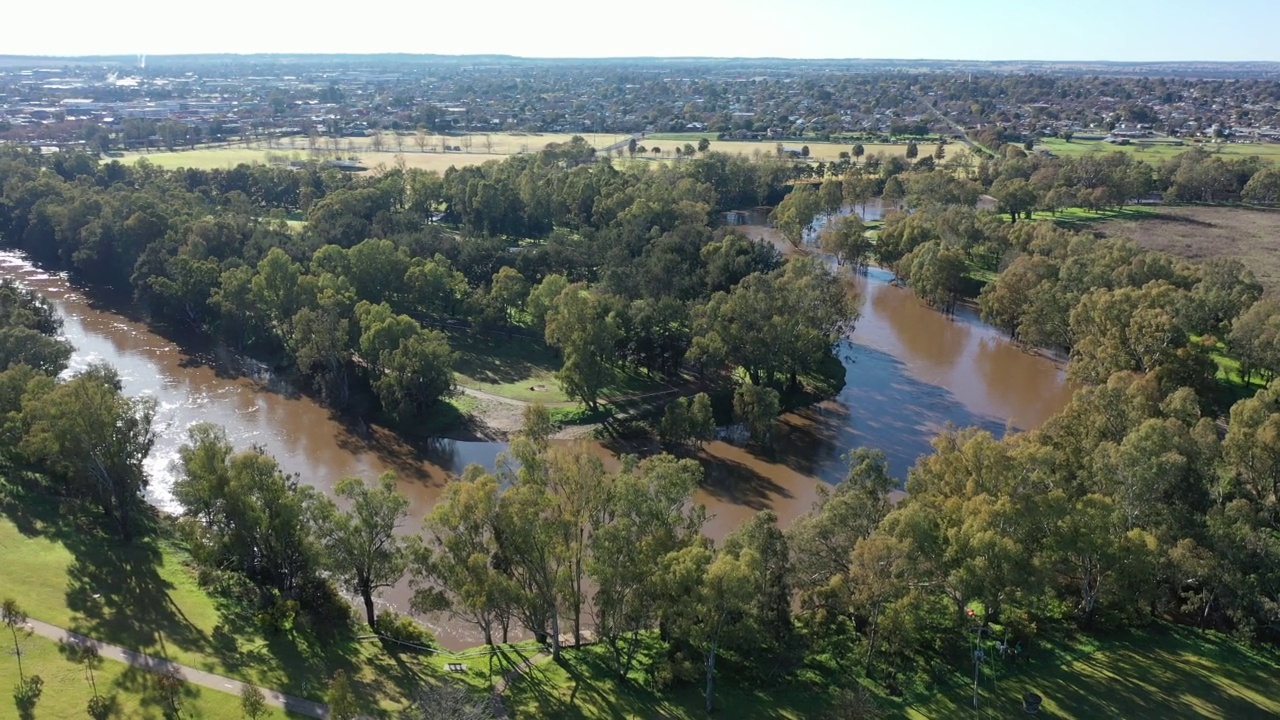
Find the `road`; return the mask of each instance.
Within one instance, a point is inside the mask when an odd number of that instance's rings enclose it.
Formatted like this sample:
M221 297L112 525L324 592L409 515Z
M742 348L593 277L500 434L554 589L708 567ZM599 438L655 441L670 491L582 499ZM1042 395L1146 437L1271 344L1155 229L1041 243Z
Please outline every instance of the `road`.
M942 114L933 103L921 97L921 102L942 120L952 126L960 135L963 142L975 151L990 155L995 156L993 152L984 147L977 144L969 137L967 131L960 125L950 118Z
M136 651L94 640L58 627L35 620L28 620L28 626L34 634L63 643L96 646L102 657L126 663L132 666L156 673L164 673L175 669L178 676L188 682L208 688L238 696L247 683L182 665ZM325 720L329 717L328 707L321 703L293 696L271 689L259 687L267 701L272 706L305 716Z
M612 144L604 148L597 148L596 151L599 154L610 155L615 149L625 149L631 140L641 141L646 133L640 132L633 134L628 138Z

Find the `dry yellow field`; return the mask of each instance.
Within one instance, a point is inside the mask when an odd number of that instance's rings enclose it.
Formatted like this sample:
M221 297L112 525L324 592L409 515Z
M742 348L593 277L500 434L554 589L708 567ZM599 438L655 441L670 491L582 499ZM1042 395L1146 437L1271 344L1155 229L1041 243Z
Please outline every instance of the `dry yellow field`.
M574 135L553 133L535 134L495 133L488 136L477 134L471 135L469 150L462 136L428 135L424 151L417 146L414 135L404 135L402 145L397 145L392 134L386 133L383 138L383 151L372 151L373 140L367 137L343 139L339 147L338 157L353 157L375 172L379 166L394 167L401 158L406 167L443 172L451 166L462 167L500 160L516 154L538 151L550 143L568 142ZM332 146L322 139L314 152L305 137L291 137L272 144L256 143L249 148L242 144L167 152L129 153L122 160L131 163L144 156L152 164L169 169L183 167L210 169L233 167L241 163L264 164L282 160L305 160L315 157L326 159L333 156ZM710 150L747 156L774 154L777 142L712 140ZM674 159L676 147L684 147L685 140L657 136L638 141L648 151L642 157L652 160L670 161ZM782 145L789 150L808 145L811 159L829 162L838 159L840 152L850 152L851 144L788 141ZM867 154L905 155L907 143L868 143L863 145ZM628 138L622 134L585 134L584 138L595 147L603 148ZM961 143L951 143L946 146L948 157L967 151ZM935 145L920 144L920 156L931 154ZM461 152L441 152L443 145L464 148ZM651 152L654 148L661 150L656 156Z
M569 141L574 135L558 133L527 134L501 133L470 135L470 148L463 136L428 135L424 149L419 148L415 136L406 134L398 146L392 133L384 133L382 152L372 151L373 138L345 138L340 142L338 155L343 158L354 157L366 167L376 170L378 166L394 167L401 158L407 167L442 172L452 166L461 167L502 160L511 155L541 150L548 144ZM169 169L181 167L209 169L230 168L242 163L267 164L275 160L306 160L313 157L327 159L333 155L332 145L321 139L313 152L305 137L290 137L273 144L255 143L249 147L242 144L165 152L126 153L122 160L130 164L142 157L154 165ZM629 136L603 133L582 135L591 145L602 148ZM452 147L463 147L463 152L441 152L445 144Z
M282 157L288 160L307 160L312 155L304 150L267 150L237 147L172 152L130 153L120 159L130 164L144 158L156 166L168 169L183 168L216 169L228 169L240 164L269 164ZM452 166L463 167L506 158L506 154L469 153L411 152L407 150L403 153L358 151L354 155L361 164L375 171L379 166L394 167L398 159L403 157L406 167L442 172ZM328 153L319 155L323 160L328 158ZM342 157L348 156L344 150Z
M471 133L466 135L453 135L427 134L425 148L428 152L440 150L442 145L463 148L463 153L509 155L539 151L548 144L568 142L576 134L562 133ZM408 132L401 134L399 146L395 132L382 132L383 152L402 152L406 155L423 153L418 146L416 133ZM580 133L581 137L594 147L601 148L629 138L626 134L603 133ZM351 146L362 152L372 150L373 137L342 138L340 146L344 151ZM294 136L281 141L281 149L306 151L310 146L307 138ZM317 147L321 150L329 150L332 146L322 137Z

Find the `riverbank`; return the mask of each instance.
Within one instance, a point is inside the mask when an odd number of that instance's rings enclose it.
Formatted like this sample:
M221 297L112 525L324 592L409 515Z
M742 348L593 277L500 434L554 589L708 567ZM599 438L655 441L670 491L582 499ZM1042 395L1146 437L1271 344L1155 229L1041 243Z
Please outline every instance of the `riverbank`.
M861 445L885 451L892 473L901 479L919 456L931 452L930 439L948 425L977 425L1001 436L1007 427L1033 428L1066 404L1071 392L1055 363L1024 351L965 311L948 319L919 302L910 291L892 285L887 274L875 271L853 278L852 291L859 296L861 317L853 333L836 348L845 384L832 398L782 415L769 447L748 447L721 439L707 444L695 455L707 477L696 496L711 516L704 532L717 541L761 510L772 509L784 527L813 506L818 487L841 480L847 469L844 454ZM147 499L162 510L177 511L171 492L178 450L190 425L205 421L223 426L236 447L260 446L303 482L327 493L341 477L375 478L388 471L397 475L397 489L410 500L410 520L401 531L415 535L447 482L473 463L491 468L506 445L499 434L477 431L458 437L408 437L376 424L356 426L271 377L246 377L223 366L212 353L196 353L160 335L138 319L125 317L88 298L61 275L46 273L15 256L5 256L0 271L47 296L65 322L63 333L75 347L70 372L104 361L118 369L127 395L149 395L157 399L156 442L145 464L149 481ZM418 617L450 650L471 647L482 641L474 629L443 616ZM604 432L605 438L584 440L612 468L619 453L648 453L659 449L653 441L624 440ZM405 583L383 592L379 605L406 611L411 591ZM504 404L508 429L516 426L517 407Z

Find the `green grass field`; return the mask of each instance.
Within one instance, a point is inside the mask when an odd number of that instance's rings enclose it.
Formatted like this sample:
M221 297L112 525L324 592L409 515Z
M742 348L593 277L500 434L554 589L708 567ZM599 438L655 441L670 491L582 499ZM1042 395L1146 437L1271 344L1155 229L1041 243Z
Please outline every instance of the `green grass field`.
M1032 215L1032 221L1044 220L1051 221L1066 227L1085 225L1115 220L1138 220L1155 216L1158 212L1161 206L1145 205L1133 205L1120 208L1110 208L1094 211L1076 207L1061 209L1054 213L1043 211L1035 211ZM1003 218L1008 219L1006 213Z
M686 143L697 146L699 139L705 137L710 141L710 150L751 156L758 151L765 154L775 154L777 141L763 141L715 140L715 133L673 133L669 134L651 134L638 143L651 150L656 146L662 149L664 155L674 153L675 147L682 147ZM840 152L851 152L854 143L843 143L797 140L782 141L784 147L797 149L807 145L810 149L809 158L826 162L839 159ZM906 156L907 141L895 143L862 143L867 154L877 153L886 156ZM951 142L946 146L947 156L967 150L962 143ZM919 144L920 156L931 154L935 145L931 142Z
M951 688L903 703L894 714L906 718L1007 718L1022 715L1022 696L1033 691L1045 700L1039 716L1054 718L1164 718L1259 718L1280 716L1280 658L1274 650L1256 650L1220 634L1158 624L1150 628L1098 641L1056 646L1032 651L1032 658L1026 665L997 666L983 676L977 710L972 705L972 669L953 675Z
M565 651L561 665L548 661L542 662L507 687L506 704L516 719L552 718L580 720L614 718L659 718L687 720L705 718L703 684L699 679L661 692L652 689L642 671L633 669L626 684L618 682L610 669L608 651L603 645ZM795 720L820 717L820 712L831 703L830 697L824 690L790 684L775 688L756 687L736 681L730 673L722 672L717 679L716 701L717 717L750 720L754 718L780 718ZM640 655L637 667L643 668L660 647L651 637Z
M340 668L353 677L358 692L371 707L395 707L406 689L414 687L435 671L415 655L391 655L375 643L361 642L348 633L326 638L322 632L296 631L266 634L244 607L207 593L199 586L182 550L175 542L144 537L127 546L101 533L94 525L53 507L48 501L35 498L7 502L0 510L0 549L10 561L0 564L0 595L15 598L31 617L104 641L166 658L188 666L274 688L302 697L321 699L327 680Z
M516 400L549 404L574 402L563 390L555 376L561 365L560 358L544 344L530 338L514 335L509 338L500 333L460 332L448 332L450 345L458 356L455 366L455 378L460 385ZM661 391L666 385L636 373L628 372L620 375L615 383L604 390L602 397L633 395Z
M23 668L26 676L39 675L43 681L43 690L31 716L37 720L87 717L86 708L96 686L98 694L113 700L115 711L111 717L123 720L145 719L150 720L164 717L164 698L157 687L154 674L107 659L93 673L94 685L90 686L84 667L73 661L57 642L37 636L28 636L20 640ZM238 720L242 718L239 696L187 683L180 692L179 711L181 717L193 720ZM0 717L21 717L9 692L19 681L18 664L12 654L12 638L7 632L0 643L0 686L6 694L0 701ZM304 717L271 707L265 718L276 719Z
M1098 140L1073 140L1069 143L1059 138L1038 139L1036 145L1062 157L1076 157L1093 153L1126 152L1152 163L1157 163L1197 147L1228 157L1246 157L1255 155L1269 160L1280 160L1280 143L1195 143L1188 140L1181 145L1160 139L1144 142L1135 140L1129 145L1117 145Z
M1025 663L1002 661L983 670L977 710L973 708L972 668L959 668L942 679L940 687L901 699L881 697L876 700L888 717L913 719L1002 718L1022 716L1022 695L1034 691L1045 700L1039 716L1053 718L1260 718L1280 715L1280 658L1274 650L1257 650L1220 634L1156 623L1153 627L1099 640L1088 639L1036 646ZM601 646L566 651L562 665L544 661L509 687L507 704L517 718L704 718L702 684L699 678L661 692L653 690L641 670L633 670L627 683L616 682L609 668L607 650ZM804 678L772 686L738 680L730 669L717 676L717 716L737 719L822 717L839 696L810 667L799 674ZM641 652L641 668L658 649L653 641Z

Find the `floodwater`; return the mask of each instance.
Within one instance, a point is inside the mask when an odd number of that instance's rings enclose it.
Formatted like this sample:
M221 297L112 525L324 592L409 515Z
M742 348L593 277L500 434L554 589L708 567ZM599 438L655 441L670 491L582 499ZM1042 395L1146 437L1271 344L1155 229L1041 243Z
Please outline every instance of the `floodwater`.
M964 309L950 319L922 305L909 291L892 285L888 273L874 269L855 282L862 299L861 317L852 336L839 345L848 383L837 397L807 410L783 416L775 447L767 453L716 440L702 452L709 476L698 498L712 515L707 534L718 539L760 509L773 509L785 525L812 506L818 485L837 481L844 474L844 454L861 444L884 450L894 474L902 478L915 459L929 450L929 439L949 423L959 426L980 425L999 435L1007 427L1034 428L1064 405L1071 395L1060 367L1042 356L1022 351ZM304 482L327 491L343 476L372 478L390 470L397 475L400 489L410 498L412 517L406 531L415 532L449 478L473 462L491 467L505 444L442 439L413 445L377 427L356 431L261 368L239 366L213 348L176 344L116 310L129 309L93 301L63 275L44 272L16 253L0 253L0 277L13 277L48 297L64 319L64 335L76 348L69 373L101 360L118 369L128 394L150 394L158 400L158 440L147 462L151 501L164 510L177 510L171 492L176 454L190 425L206 421L224 426L238 447L261 446ZM475 629L440 617L426 620L446 647L460 648L481 642ZM404 585L383 594L385 601L405 610L409 591Z

